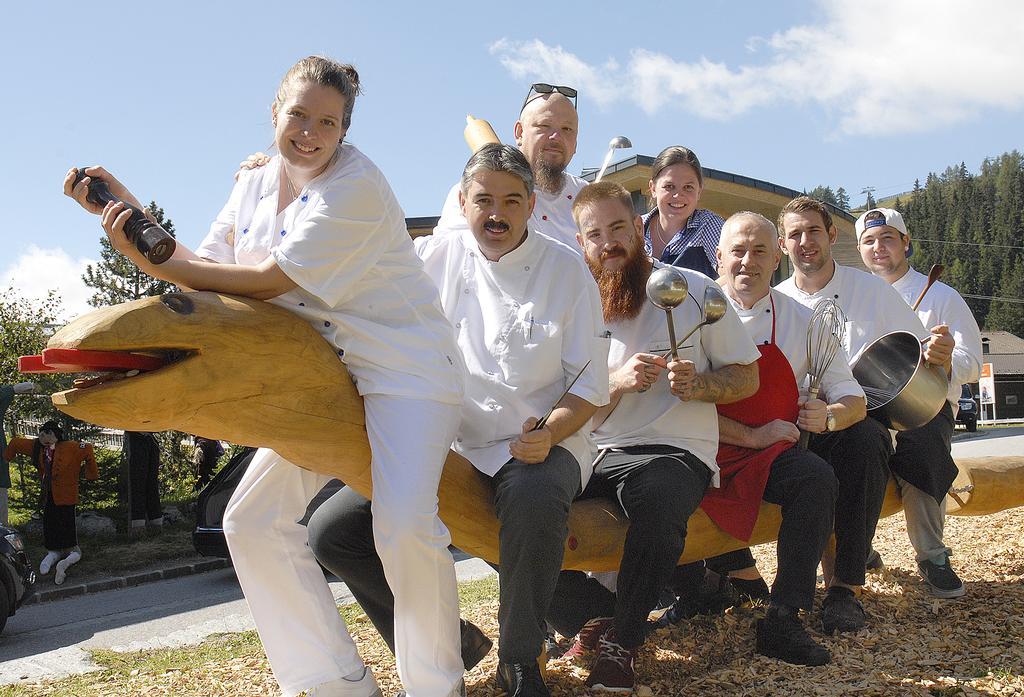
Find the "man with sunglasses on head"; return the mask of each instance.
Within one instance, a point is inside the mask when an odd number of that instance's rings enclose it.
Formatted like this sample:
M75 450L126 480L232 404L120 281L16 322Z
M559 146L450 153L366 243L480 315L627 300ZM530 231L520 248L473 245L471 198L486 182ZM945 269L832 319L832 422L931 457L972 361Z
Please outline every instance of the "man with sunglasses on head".
M575 88L545 83L535 83L530 87L513 130L516 144L530 164L535 180L536 204L529 222L530 228L566 244L579 254L576 238L577 229L572 216L572 207L577 194L588 182L566 171L576 151L578 131L577 94ZM459 185L455 184L450 191L433 234L442 234L468 230L468 226L459 204Z

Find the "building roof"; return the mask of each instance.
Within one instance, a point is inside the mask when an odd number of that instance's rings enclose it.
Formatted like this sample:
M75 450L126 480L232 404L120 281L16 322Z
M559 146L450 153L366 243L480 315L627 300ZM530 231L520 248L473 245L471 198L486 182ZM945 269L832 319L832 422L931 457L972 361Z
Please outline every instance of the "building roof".
M982 362L992 363L993 371L996 376L1003 375L1019 375L1024 374L1024 339L1005 331L982 331L982 337L983 349Z

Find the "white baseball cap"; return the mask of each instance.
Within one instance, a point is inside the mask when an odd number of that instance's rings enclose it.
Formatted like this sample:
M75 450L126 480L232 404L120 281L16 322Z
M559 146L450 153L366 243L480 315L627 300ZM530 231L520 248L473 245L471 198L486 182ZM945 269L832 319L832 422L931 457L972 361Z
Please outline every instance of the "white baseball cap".
M883 225L892 227L905 236L910 236L902 216L898 211L888 208L875 208L865 212L859 217L855 224L855 232L859 243L861 237L865 230ZM866 220L867 215L875 212L880 213L885 217L881 219Z

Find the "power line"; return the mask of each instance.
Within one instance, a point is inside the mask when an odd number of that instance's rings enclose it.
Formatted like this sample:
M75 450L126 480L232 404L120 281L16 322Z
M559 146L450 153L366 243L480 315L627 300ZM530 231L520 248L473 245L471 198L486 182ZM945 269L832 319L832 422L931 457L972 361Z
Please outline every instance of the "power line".
M962 297L994 301L1014 303L1024 303L1024 299L1018 298L1008 298L996 296L991 296L960 293Z
M921 242L952 245L960 245L982 247L989 247L1011 249L1024 250L1024 246L1016 245L1005 245L986 243L980 243L964 242L944 240L936 240L913 237L911 238L914 243Z

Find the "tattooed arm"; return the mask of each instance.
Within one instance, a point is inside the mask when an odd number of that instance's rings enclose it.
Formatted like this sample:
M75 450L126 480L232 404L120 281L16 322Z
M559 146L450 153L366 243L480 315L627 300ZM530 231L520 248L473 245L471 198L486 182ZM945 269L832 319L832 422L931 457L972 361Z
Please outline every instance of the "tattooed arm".
M739 401L755 393L759 386L759 378L757 364L753 363L745 365L731 364L707 373L697 373L693 361L675 361L668 364L671 392L682 401L701 401L724 404Z

